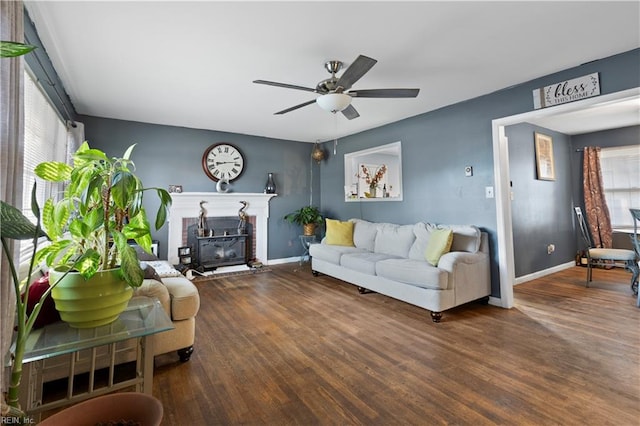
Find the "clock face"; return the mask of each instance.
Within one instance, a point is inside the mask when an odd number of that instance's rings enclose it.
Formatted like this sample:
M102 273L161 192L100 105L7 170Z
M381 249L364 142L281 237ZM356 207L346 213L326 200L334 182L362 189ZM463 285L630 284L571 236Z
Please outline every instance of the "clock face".
M235 146L225 143L220 143L209 146L205 151L202 160L202 165L204 170L208 177L215 181L226 180L231 181L239 177L243 170L244 166L244 159L242 154Z

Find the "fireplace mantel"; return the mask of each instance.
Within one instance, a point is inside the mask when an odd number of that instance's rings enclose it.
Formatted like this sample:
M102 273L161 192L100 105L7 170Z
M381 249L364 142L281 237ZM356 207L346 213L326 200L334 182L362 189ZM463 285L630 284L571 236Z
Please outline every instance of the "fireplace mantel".
M245 211L247 215L256 217L256 225L254 231L256 239L256 247L255 258L267 264L268 232L269 200L277 194L249 193L187 192L182 193L172 193L172 204L169 211L168 228L168 261L174 264L178 264L178 247L183 245L182 219L199 217L200 211L200 201L206 201L204 207L207 211L206 217L213 217L236 216L242 206L239 201L248 202Z

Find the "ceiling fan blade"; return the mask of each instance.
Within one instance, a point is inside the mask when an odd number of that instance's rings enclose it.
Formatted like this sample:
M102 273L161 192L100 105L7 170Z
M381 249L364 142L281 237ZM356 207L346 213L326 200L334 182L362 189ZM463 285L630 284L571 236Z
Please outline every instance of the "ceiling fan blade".
M416 98L420 90L421 89L371 89L369 90L358 90L350 91L348 94L353 97L366 98Z
M377 62L377 60L361 55L359 55L353 63L347 68L339 79L336 85L338 87L342 87L342 90L345 91L351 88L353 84L357 81L373 67Z
M260 84L268 85L286 88L308 91L316 93L316 89L301 86L283 83L269 81L263 80L254 80L253 83Z
M274 115L281 115L289 112L306 106L312 104L316 102L315 98L314 100L308 101L304 103L294 106L278 112L274 113Z
M356 109L352 106L354 105L349 105L348 107L343 110L342 109L342 113L347 119L351 120L359 117L360 116Z

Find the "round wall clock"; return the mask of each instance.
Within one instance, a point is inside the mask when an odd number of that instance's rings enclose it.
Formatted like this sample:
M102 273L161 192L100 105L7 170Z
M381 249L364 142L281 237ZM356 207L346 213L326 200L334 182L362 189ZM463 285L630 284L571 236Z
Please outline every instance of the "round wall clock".
M216 182L222 180L231 181L239 177L243 170L244 166L244 158L241 152L233 145L226 143L219 143L209 146L205 151L202 158L202 165L205 172L208 177Z

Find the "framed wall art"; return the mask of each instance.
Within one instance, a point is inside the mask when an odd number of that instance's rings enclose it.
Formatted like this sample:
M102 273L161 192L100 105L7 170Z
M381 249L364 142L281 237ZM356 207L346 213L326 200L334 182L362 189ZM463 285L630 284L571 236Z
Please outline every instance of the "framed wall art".
M535 151L536 165L537 179L542 180L555 181L555 171L553 149L553 142L550 136L536 132L534 133L535 143Z

